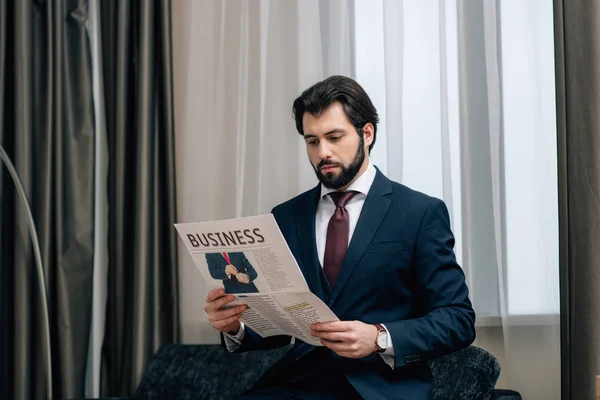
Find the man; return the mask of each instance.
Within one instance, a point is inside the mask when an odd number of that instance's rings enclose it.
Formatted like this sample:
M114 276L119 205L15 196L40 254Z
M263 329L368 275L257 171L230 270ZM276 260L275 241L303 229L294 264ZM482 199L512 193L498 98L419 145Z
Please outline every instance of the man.
M204 255L207 263L210 274L215 279L223 281L224 290L226 294L249 293L255 293L259 292L253 282L257 277L257 273L243 252L225 252L221 253L208 253Z
M432 375L426 361L467 346L473 342L475 316L469 300L464 275L453 254L454 239L450 229L448 211L443 202L391 181L372 165L367 155L375 143L378 118L376 109L360 85L347 77L335 76L313 85L295 100L293 108L297 130L304 138L309 159L320 182L318 186L274 208L272 212L312 291L328 304L341 321L313 324L312 334L319 338L324 347L313 347L296 339L294 346L243 398L303 398L430 399ZM214 289L207 296L205 310L213 327L224 333L224 341L230 352L272 348L290 343L290 337L262 338L238 321L246 306L223 310L223 306L234 298Z

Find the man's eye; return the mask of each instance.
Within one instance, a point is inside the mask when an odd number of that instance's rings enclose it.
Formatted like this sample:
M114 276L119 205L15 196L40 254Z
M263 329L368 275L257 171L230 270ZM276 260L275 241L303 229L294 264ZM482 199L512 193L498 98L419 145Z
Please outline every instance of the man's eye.
M311 145L316 145L317 143L317 141L315 140L310 140L312 141L308 141L307 144L313 146Z
M334 141L334 142L339 140L342 137L340 136L331 136L330 139L330 141Z

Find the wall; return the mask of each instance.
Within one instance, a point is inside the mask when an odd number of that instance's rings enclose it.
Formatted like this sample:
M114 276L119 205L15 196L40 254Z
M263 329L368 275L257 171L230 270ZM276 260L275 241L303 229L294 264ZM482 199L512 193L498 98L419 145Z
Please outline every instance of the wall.
M502 371L496 387L507 389L518 390L524 399L556 400L560 399L560 348L555 344L560 342L560 329L558 325L535 325L531 326L513 326L504 331L501 326L489 327L477 327L477 338L475 344L493 354L501 364ZM508 339L504 340L505 334ZM512 350L507 352L507 348ZM507 368L508 364L512 368Z

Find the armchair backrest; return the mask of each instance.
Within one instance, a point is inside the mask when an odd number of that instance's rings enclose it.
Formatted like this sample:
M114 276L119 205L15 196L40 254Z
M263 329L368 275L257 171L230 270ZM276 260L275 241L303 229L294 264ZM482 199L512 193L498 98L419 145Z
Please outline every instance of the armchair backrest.
M433 399L442 399L446 400L459 399L482 399L486 400L492 398L493 391L501 370L500 365L496 358L486 351L474 346L457 351L429 362L433 377Z

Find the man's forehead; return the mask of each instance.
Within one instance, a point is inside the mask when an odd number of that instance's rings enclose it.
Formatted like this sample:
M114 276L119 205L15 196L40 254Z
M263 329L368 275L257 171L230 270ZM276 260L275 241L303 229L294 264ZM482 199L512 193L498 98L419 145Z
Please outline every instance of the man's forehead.
M319 114L312 114L305 112L303 116L303 126L304 134L324 134L332 130L346 130L351 122L347 117L343 108L339 103L335 103Z

